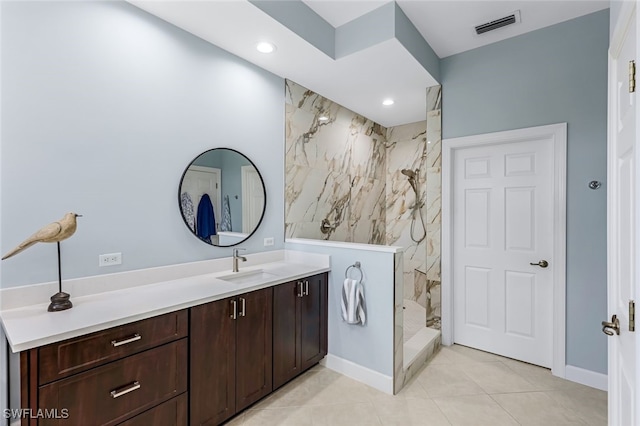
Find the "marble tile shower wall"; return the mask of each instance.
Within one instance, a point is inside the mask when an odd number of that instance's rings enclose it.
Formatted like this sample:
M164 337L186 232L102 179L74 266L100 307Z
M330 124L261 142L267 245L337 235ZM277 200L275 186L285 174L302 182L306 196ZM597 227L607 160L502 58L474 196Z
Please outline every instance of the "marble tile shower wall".
M291 81L286 81L286 127L285 232L287 237L293 237L376 244L385 244L385 219L386 175L385 128ZM320 232L323 219L328 220L330 228L327 233Z
M414 279L416 270L426 273L427 248L426 233L426 188L427 170L426 166L427 146L427 121L413 123L388 128L386 134L387 175L386 184L386 233L385 244L404 247L404 273L403 277L404 293L404 298L414 300L426 308L426 282ZM408 177L401 173L405 170L417 171L417 182L418 192L417 196L410 184Z

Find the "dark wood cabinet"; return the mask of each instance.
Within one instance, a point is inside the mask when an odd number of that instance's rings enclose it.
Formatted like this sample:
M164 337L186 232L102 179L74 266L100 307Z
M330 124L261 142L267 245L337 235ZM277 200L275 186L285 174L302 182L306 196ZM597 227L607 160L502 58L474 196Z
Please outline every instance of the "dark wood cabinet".
M187 399L188 341L187 311L180 311L99 332L21 352L22 406L31 408L31 412L38 414L21 420L23 425L99 425L142 424L134 416L141 415L152 418L158 415L151 412L156 408L161 411L172 410L171 400L182 395L183 400ZM186 410L178 411L179 405L173 405L175 420L181 415L182 423L186 425L187 415Z
M327 354L327 323L328 287L327 274L320 274L308 278L279 285L274 287L273 316L273 385L274 389L281 386L318 362Z
M272 288L268 288L191 308L190 351L191 370L190 379L190 424L195 425L215 425L220 423L272 392Z

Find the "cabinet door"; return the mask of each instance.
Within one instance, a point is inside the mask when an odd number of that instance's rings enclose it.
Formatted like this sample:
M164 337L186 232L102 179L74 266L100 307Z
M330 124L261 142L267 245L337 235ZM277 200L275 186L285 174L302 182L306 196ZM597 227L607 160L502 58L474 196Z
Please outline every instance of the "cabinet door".
M327 274L319 274L303 280L305 288L305 293L304 297L300 298L301 308L300 320L301 346L300 350L301 362L300 369L304 371L318 362L327 354Z
M237 411L244 409L268 394L272 391L272 313L273 291L272 287L238 296L238 317L236 323L236 406Z
M229 298L191 308L190 349L190 425L216 425L236 414L236 389L235 385L236 357L236 343L235 339L236 321L231 318L233 311L232 304L237 298Z
M300 367L301 360L300 353L300 305L299 301L301 298L299 281L294 281L273 287L273 385L274 389L278 388L301 372Z

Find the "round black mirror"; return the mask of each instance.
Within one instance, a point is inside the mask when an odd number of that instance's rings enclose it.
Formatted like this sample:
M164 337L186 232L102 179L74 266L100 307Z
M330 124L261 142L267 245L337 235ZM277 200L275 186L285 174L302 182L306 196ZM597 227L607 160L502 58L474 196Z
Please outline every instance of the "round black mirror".
M215 246L227 247L239 244L249 238L257 229L263 219L266 203L266 192L262 176L251 160L236 150L225 148L216 148L204 152L195 158L185 170L180 181L178 196L178 203L183 220L191 232L202 241Z

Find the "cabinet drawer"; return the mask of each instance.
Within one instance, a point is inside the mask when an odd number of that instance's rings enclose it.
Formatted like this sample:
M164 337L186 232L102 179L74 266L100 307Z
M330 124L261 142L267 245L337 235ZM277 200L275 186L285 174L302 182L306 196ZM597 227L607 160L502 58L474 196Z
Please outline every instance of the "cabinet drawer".
M187 426L187 393L184 393L163 403L120 424L117 426Z
M188 320L187 311L183 310L136 322L41 347L38 351L39 367L39 384L42 385L59 379L127 356L186 336L188 332Z
M164 345L40 387L38 409L68 409L68 419L44 419L39 425L115 425L158 404L182 393L187 390L187 338Z

